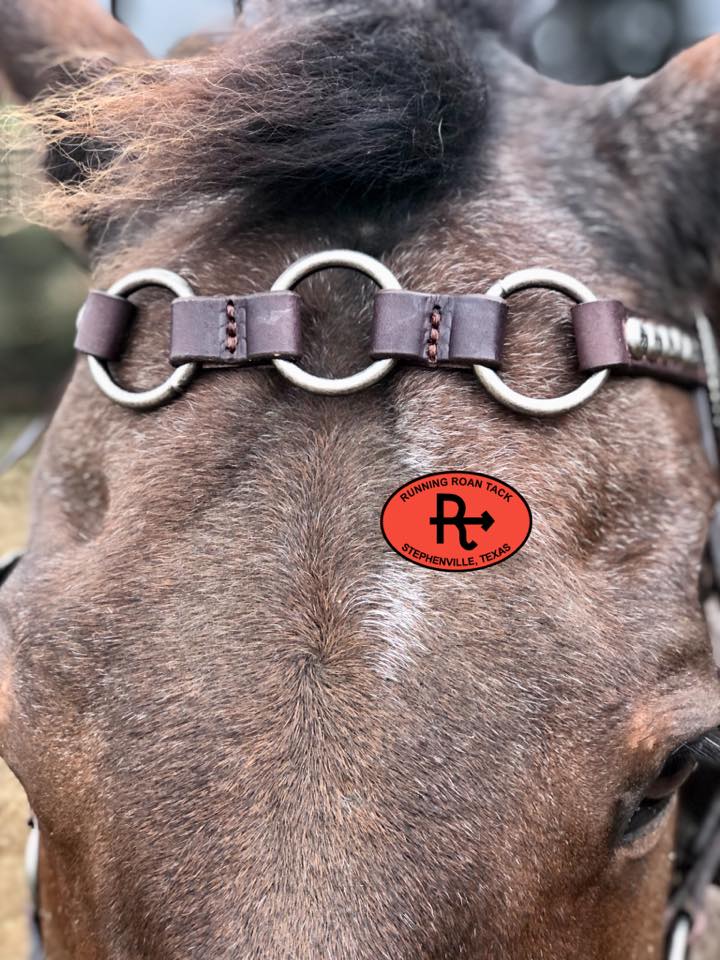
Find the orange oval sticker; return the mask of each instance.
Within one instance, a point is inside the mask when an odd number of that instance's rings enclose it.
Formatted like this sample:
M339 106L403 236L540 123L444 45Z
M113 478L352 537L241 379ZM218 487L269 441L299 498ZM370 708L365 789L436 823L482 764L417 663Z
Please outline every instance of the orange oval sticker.
M405 559L427 568L455 572L466 572L492 566L509 558L525 544L531 532L532 518L529 506L523 497L510 485L491 476L467 471L450 471L421 476L400 487L385 503L381 517L382 532L389 545Z

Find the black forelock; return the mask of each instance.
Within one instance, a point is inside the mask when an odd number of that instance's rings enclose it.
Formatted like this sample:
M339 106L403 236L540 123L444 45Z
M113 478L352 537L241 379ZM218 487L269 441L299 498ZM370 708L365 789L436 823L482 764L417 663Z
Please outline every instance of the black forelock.
M454 185L474 160L488 102L483 71L465 49L460 21L438 9L428 12L381 2L370 6L344 2L328 14L281 18L253 49L241 30L221 48L195 60L140 67L135 78L126 69L120 82L112 76L76 93L66 106L56 94L53 114L40 108L40 122L58 131L48 139L54 177L84 195L98 186L90 206L104 207L100 187L112 206L114 190L131 192L146 205L242 195L243 205L258 210L311 207L316 213L329 206L393 201Z

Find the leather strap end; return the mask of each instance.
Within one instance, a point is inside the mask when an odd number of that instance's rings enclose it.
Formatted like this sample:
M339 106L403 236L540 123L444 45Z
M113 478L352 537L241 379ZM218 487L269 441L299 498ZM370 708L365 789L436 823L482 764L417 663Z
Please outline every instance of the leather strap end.
M91 290L78 315L76 337L73 345L77 351L108 361L118 360L122 355L128 332L136 313L136 307L126 298L112 295L102 291Z
M282 291L241 296L179 298L173 301L170 363L175 366L190 362L200 362L226 366L242 365L276 358L297 359L302 355L301 320L301 300L297 294Z
M629 316L628 310L620 301L602 300L575 305L571 312L580 371L591 373L605 368L621 374L648 375L684 385L704 385L706 378L696 339L693 335L677 327Z
M628 311L622 302L614 300L600 300L575 305L571 311L579 369L589 373L605 368L629 364L632 359L625 337L625 324L628 318Z

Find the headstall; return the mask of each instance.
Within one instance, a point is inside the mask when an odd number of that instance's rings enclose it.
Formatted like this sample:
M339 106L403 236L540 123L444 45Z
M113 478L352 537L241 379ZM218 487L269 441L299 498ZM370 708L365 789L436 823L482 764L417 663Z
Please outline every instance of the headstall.
M711 325L702 313L697 314L695 331L632 315L620 301L598 299L588 287L567 274L545 268L522 269L493 284L484 295L408 292L382 263L364 254L348 250L333 250L304 257L287 268L267 293L198 297L185 279L169 270L154 268L129 273L105 291L91 291L78 316L75 348L86 355L94 381L108 398L135 411L156 408L184 391L201 367L242 367L271 363L290 383L313 393L328 395L351 394L380 382L399 361L427 368L472 368L483 387L501 403L519 413L540 417L566 414L591 400L612 373L654 376L696 390L703 444L713 468L720 468L717 435L720 430L720 359ZM296 364L302 355L302 300L292 289L309 274L331 267L353 268L368 276L381 288L376 295L370 353L373 362L356 374L336 379L314 376ZM574 390L555 398L530 398L510 388L500 376L508 308L506 301L514 292L536 287L557 290L575 301L571 314L579 370L588 377ZM121 359L136 310L128 297L146 286L164 287L173 292L170 361L175 369L161 385L139 392L124 389L114 380L109 364ZM690 954L692 933L702 912L705 892L720 867L720 786L714 798L710 798L696 840L669 905L667 960L685 960ZM42 953L37 895L38 825L33 817L27 864L33 899L34 951ZM720 592L720 509L715 509L708 545L715 590ZM0 583L10 571L18 557L0 560Z

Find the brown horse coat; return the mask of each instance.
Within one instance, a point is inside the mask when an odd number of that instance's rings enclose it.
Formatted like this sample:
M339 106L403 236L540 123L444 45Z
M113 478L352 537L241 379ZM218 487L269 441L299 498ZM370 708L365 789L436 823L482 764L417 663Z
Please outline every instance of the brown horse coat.
M700 445L691 397L674 386L643 379L614 380L589 406L563 419L540 422L516 416L484 394L470 373L404 370L358 397L324 399L299 392L269 370L209 372L182 398L150 415L121 409L102 397L79 362L47 439L35 480L30 550L0 598L0 746L38 813L43 836L41 897L49 960L144 958L542 960L659 957L672 844L671 811L624 844L628 819L672 751L720 722L720 689L696 593L714 481ZM576 90L537 76L459 14L374 3L242 25L224 46L187 61L126 66L83 63L79 78L24 108L24 120L42 135L52 184L40 203L48 218L71 217L86 227L100 286L141 265L164 265L188 278L199 293L264 290L297 255L333 246L356 247L384 260L407 288L478 292L512 269L533 264L561 269L641 310L687 324L694 301L712 297L717 279L718 40L707 41L649 80ZM386 547L377 524L382 503L395 488L418 474L452 468L490 472L521 490L534 510L534 533L521 553L496 568L467 576L445 576L405 563ZM505 376L528 394L555 394L574 384L565 299L535 290L513 297ZM300 287L308 308L305 367L339 376L366 363L369 285L325 272ZM15 48L76 47L138 57L138 46L105 21L96 37L43 26L20 5L4 0L3 64L22 93L38 89ZM143 307L119 377L137 389L154 384L166 374L167 298L154 290L136 298Z

